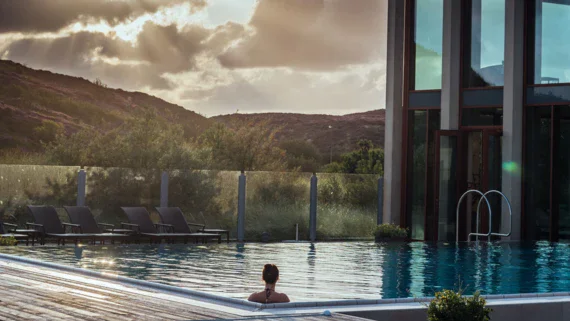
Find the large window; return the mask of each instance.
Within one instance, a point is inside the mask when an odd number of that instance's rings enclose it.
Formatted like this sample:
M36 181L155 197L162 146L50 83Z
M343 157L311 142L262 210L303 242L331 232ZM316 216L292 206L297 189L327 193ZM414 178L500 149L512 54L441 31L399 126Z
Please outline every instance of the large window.
M533 0L529 11L530 15L530 19L534 19L534 23L529 31L529 48L534 51L534 55L531 55L529 70L531 74L527 80L532 84L570 83L570 42L566 40L570 34L570 0Z
M432 236L425 229L425 223L433 221L433 202L434 196L433 194L435 163L435 131L439 129L440 125L440 110L411 110L409 113L409 118L408 171L407 181L408 193L408 201L406 202L407 210L407 224L410 228L411 234L411 238L417 240L429 239Z
M475 87L504 86L504 55L505 33L505 0L466 0L464 10L465 38L464 47L464 76L463 85L467 88Z
M412 52L412 63L413 69L411 74L412 78L411 85L413 90L434 90L441 89L442 83L442 60L443 16L443 0L415 0L414 21Z
M570 106L550 106L548 107L527 107L526 132L525 197L525 215L527 239L532 240L538 240L549 239L555 241L559 239L570 239Z

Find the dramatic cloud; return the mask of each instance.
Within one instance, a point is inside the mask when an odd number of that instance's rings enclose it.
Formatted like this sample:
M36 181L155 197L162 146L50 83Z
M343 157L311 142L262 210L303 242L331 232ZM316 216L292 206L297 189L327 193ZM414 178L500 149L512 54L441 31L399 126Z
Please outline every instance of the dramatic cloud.
M384 52L385 44L384 37L386 26L386 1L370 0L267 0L259 2L250 24L254 30L252 34L220 56L219 60L223 66L230 68L269 67L280 67L280 66L319 70L335 69L347 65L368 63L378 59Z
M24 62L39 68L62 70L68 73L89 78L100 77L114 85L130 88L134 86L148 86L152 88L169 88L167 81L162 76L166 73L177 73L194 69L196 65L196 56L207 49L203 44L214 33L199 26L190 26L179 31L175 25L159 26L152 23L146 23L135 44L118 39L109 37L102 33L79 32L71 35L54 39L35 38L19 40L11 43L5 50L5 58ZM121 79L129 81L125 85L119 83Z
M0 59L9 59L37 68L94 80L98 78L110 87L146 92L209 116L236 112L291 112L341 114L383 108L385 79L385 58L386 0L115 0L0 0Z
M77 21L85 21L91 19L104 20L113 25L146 13L153 13L161 8L175 4L184 3L190 3L194 10L200 10L206 6L206 0L115 0L111 1L77 0L1 0L0 5L0 33L9 32L55 32Z
M194 79L184 83L182 87L187 87L177 98L188 108L209 116L213 115L234 113L238 110L243 113L253 113L283 111L297 113L303 113L344 114L381 108L384 104L385 68L384 64L377 64L344 72L330 73L292 71L284 68L272 69L261 69L253 71L235 70L226 75L224 79L209 87L192 86Z

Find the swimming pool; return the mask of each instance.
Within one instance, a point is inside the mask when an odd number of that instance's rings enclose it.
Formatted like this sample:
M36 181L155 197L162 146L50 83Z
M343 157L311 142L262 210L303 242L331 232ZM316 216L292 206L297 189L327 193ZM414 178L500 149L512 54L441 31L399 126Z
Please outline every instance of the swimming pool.
M222 244L203 246L171 245L129 245L85 246L78 248L72 246L0 247L1 253L18 255L71 266L117 273L123 276L177 286L237 298L246 298L248 294L261 289L260 272L265 263L276 263L281 269L281 281L277 289L286 293L295 301L309 301L347 299L370 299L432 296L435 291L445 288L457 288L459 279L467 295L478 289L484 294L570 292L570 245L566 244L541 242L524 244L520 243L470 244L453 245L416 243L406 244L378 244L363 242L349 243L326 243Z

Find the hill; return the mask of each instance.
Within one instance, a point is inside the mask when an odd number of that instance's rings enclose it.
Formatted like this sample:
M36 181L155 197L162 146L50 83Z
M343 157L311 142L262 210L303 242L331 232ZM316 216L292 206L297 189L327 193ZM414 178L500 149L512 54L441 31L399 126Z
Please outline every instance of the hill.
M234 114L206 118L194 112L152 96L138 92L131 92L108 88L100 83L93 83L86 79L68 76L40 70L35 70L11 61L0 60L0 149L15 148L22 148L29 151L39 150L41 146L40 139L34 132L47 120L62 126L66 133L72 133L82 128L89 128L95 131L104 131L114 128L144 108L153 109L159 115L174 123L182 125L187 137L196 137L216 121L231 125L234 120L243 123L267 121L272 127L281 128L277 140L306 140L312 142L322 154L328 155L332 144L333 154L337 155L354 149L359 139L371 139L376 146L383 146L385 114L383 110L340 116L279 113L249 114Z
M335 155L354 150L357 142L362 139L369 139L377 146L384 146L384 135L385 109L361 113L351 114L341 116L280 113L246 114L237 114L217 116L212 119L232 126L232 122L237 119L239 123L257 123L265 121L272 127L282 128L276 138L280 140L305 140L313 143L323 155L328 155L332 144L332 150Z
M102 84L95 84L85 79L58 74L47 71L35 70L11 61L0 60L0 148L23 148L29 150L36 150L41 146L38 137L34 136L34 129L42 125L42 121L49 120L62 125L67 133L75 132L84 126L96 130L104 130L116 127L126 119L144 108L154 109L157 114L183 126L186 135L190 137L197 135L210 126L212 121L196 113L147 94L107 88Z

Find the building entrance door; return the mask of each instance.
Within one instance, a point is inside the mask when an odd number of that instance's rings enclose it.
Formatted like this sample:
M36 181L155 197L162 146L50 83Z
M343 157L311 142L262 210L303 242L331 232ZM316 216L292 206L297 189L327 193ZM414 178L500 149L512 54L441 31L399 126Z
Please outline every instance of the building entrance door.
M501 185L502 161L501 157L502 141L502 131L495 129L477 129L479 130L440 131L436 132L436 177L434 190L436 195L434 213L434 222L429 222L425 228L433 230L434 241L454 241L456 237L456 228L459 223L459 240L466 240L469 232L476 230L477 220L477 205L481 197L474 193L465 198L460 209L459 222L456 221L456 210L459 199L467 190L474 189L484 192L495 189L500 190ZM488 196L493 214L492 228L494 233L499 231L501 219L501 198L496 195ZM482 203L479 220L479 231L486 234L489 229L489 214L485 203Z

